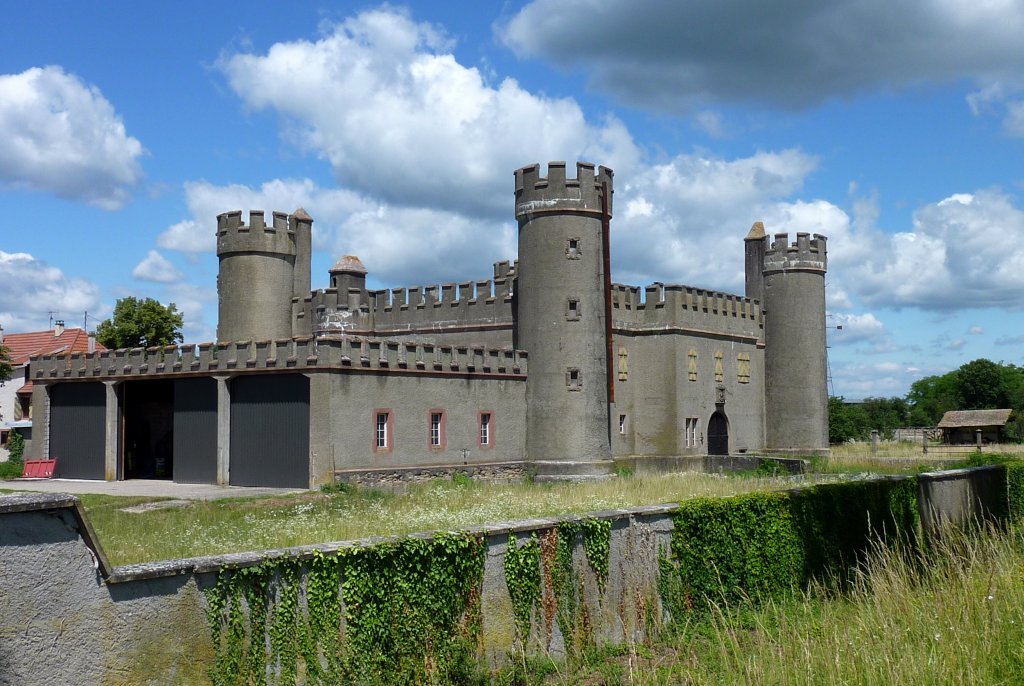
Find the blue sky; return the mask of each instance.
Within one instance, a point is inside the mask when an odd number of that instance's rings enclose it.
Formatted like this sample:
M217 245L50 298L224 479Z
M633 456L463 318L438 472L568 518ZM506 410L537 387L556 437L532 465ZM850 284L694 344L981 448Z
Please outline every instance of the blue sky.
M1024 49L1024 2L1005 0L836 0L830 3L747 3L717 0L536 0L498 3L170 3L139 6L127 3L18 3L6 9L0 36L0 321L6 332L43 329L54 315L78 326L87 310L93 327L126 294L175 302L186 315L186 340L211 340L216 326L215 214L232 209L307 210L314 218L314 288L326 285L328 267L340 254L359 254L375 288L487 277L493 262L515 256L512 171L531 162L588 160L615 169L616 215L613 221L613 279L640 286L657 280L742 293L742 239L754 221L763 220L768 232L818 231L829 236L828 298L832 384L846 398L904 394L915 378L947 371L978 357L1024 364Z

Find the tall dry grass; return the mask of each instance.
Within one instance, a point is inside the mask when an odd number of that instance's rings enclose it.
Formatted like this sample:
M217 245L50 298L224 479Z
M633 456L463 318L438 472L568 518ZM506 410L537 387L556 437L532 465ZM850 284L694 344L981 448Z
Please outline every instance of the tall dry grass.
M560 667L542 681L547 684L621 683L647 686L675 684L769 684L792 685L871 684L904 686L960 684L1024 684L1024 531L1015 527L1009 531L968 534L949 533L926 553L913 556L886 549L876 549L841 593L834 584L821 583L793 598L740 607L718 607L711 617L685 625L673 637Z
M824 584L812 589L798 602L770 603L756 613L722 607L713 621L718 650L709 670L697 671L709 683L818 684L1001 684L1024 683L1024 537L1018 528L1008 532L977 536L959 533L945 536L926 555L911 557L889 550L877 550L855 576L851 590L839 596Z

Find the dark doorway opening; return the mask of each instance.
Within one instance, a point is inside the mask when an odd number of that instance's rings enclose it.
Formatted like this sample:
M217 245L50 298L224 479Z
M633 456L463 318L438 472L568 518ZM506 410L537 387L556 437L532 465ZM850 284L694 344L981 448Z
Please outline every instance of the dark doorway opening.
M173 479L174 385L169 379L126 382L121 386L123 414L123 479Z
M708 455L729 455L728 427L728 420L723 411L719 410L711 415L708 427Z

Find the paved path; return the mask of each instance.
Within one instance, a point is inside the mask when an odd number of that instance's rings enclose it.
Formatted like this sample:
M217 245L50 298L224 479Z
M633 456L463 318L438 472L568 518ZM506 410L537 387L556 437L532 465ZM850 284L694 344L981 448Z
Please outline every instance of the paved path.
M265 496L299 492L304 489L225 486L205 484L184 484L163 480L143 480L107 481L64 479L18 479L9 481L0 481L0 489L41 492L81 494L102 494L124 496L141 496L164 497L192 500L209 500L225 498Z

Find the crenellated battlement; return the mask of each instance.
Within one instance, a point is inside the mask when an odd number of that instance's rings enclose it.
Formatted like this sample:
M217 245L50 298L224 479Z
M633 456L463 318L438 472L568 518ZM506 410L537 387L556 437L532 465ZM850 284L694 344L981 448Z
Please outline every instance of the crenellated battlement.
M709 333L760 337L763 324L761 308L758 301L738 295L682 285L656 283L643 287L618 284L612 284L612 312L613 326L620 329L677 328Z
M250 210L248 224L243 222L241 210L236 210L217 215L217 254L221 255L242 252L276 253L291 256L296 255L295 217L283 212L273 211L269 225L262 210Z
M601 215L604 190L606 186L609 194L607 208L610 217L612 209L612 170L602 166L596 169L593 163L580 162L576 163L576 178L566 178L566 162L557 161L548 163L548 173L546 177L540 175L540 164L535 164L518 169L515 173L515 215L521 221L534 216L552 213L569 212Z
M764 272L785 271L814 271L823 272L827 271L827 257L826 236L819 234L814 234L812 239L811 234L804 232L797 233L796 242L789 243L789 234L784 232L774 234L774 240L767 245L764 260Z
M440 345L353 336L339 337L304 337L280 340L209 343L112 350L91 353L51 354L30 357L30 378L41 383L72 380L174 375L190 373L232 373L240 371L363 369L378 372L411 372L527 376L527 354L522 351L463 345Z

